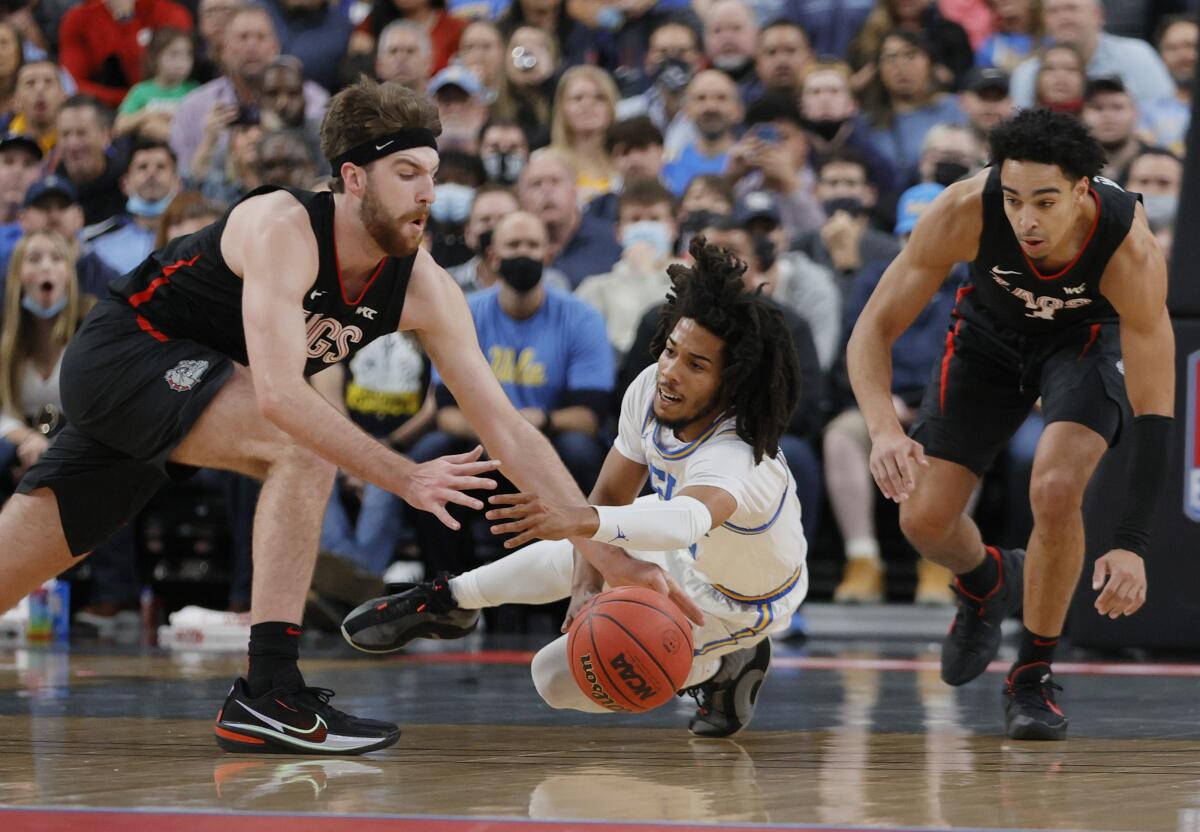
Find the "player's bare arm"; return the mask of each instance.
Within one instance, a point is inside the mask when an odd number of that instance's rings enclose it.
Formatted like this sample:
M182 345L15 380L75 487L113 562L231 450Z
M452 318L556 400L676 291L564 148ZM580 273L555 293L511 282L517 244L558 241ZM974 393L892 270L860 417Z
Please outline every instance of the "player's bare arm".
M457 525L444 510L446 500L477 506L479 501L461 494L462 490L494 487L494 481L477 476L496 467L491 461L479 462L466 456L435 461L435 465L420 467L376 441L330 405L305 379L306 337L303 298L315 279L318 266L317 244L306 211L288 194L279 192L248 201L234 211L222 241L222 253L229 267L243 278L243 310L248 354L259 407L264 416L303 445L354 476L397 494L416 507L431 511L454 529Z
M1174 336L1166 306L1167 274L1165 259L1146 222L1144 210L1139 203L1130 232L1110 262L1101 281L1101 291L1118 312L1126 389L1136 419L1129 429L1133 436L1134 458L1129 509L1111 551L1096 561L1093 576L1093 589L1102 590L1094 603L1098 613L1114 618L1135 613L1146 601L1147 583L1141 554L1161 488L1161 470L1169 440L1169 430L1175 402Z
M855 397L869 428L872 441L871 472L883 495L898 502L906 498L915 486L917 465L927 465L921 445L908 437L896 416L891 393L891 350L894 343L924 309L956 263L975 259L982 225L982 195L987 172L947 188L921 216L907 245L888 267L856 323L848 345L847 366Z

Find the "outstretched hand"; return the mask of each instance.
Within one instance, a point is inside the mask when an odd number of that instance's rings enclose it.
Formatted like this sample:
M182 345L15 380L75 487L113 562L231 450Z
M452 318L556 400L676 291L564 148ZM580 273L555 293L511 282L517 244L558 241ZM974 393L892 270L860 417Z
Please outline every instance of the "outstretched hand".
M625 557L617 562L617 569L610 568L605 575L606 582L612 587L623 586L641 586L667 596L684 614L688 618L698 626L704 626L704 613L669 574L658 565L631 557Z
M588 505L566 505L553 503L534 494L515 493L494 495L488 501L493 506L502 506L489 510L485 515L488 520L507 520L490 528L493 535L515 534L517 536L503 542L506 549L514 549L536 540L561 540L573 537L591 537L598 527L599 521L596 511Z
M477 510L485 507L481 501L462 492L480 489L491 490L496 489L496 480L482 476L501 467L501 460L481 460L483 446L476 446L472 451L461 454L444 456L416 466L408 475L400 496L413 507L432 513L445 525L452 530L460 530L461 524L450 515L446 508L449 502Z

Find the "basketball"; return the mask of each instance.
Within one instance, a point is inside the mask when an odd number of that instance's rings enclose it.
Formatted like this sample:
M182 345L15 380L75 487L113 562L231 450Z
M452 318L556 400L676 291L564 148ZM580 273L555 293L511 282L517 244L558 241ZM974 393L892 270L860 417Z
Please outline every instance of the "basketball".
M693 650L692 625L683 613L664 595L642 587L619 587L599 594L582 608L572 623L568 636L568 652L575 681L590 698L611 711L642 712L651 710L670 700L683 685L692 667Z

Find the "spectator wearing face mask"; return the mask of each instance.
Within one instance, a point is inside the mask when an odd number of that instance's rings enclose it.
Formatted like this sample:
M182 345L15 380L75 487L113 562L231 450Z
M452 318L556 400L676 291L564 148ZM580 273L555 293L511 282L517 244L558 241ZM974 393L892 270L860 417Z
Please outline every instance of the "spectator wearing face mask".
M523 169L529 158L530 146L528 137L523 129L516 121L492 118L487 121L480 130L479 139L479 155L489 182L509 187L515 186Z
M576 295L596 308L604 317L610 343L618 357L624 355L632 345L638 324L647 308L663 303L671 284L665 268L675 259L675 241L677 236L675 198L657 179L635 179L627 182L618 200L617 238L622 247L621 258L609 272L588 277L578 287Z
M701 67L702 53L699 32L684 18L671 18L661 24L651 33L643 70L650 83L645 92L618 101L616 112L618 122L645 115L662 133L664 147L669 155L676 153L694 138L695 130L685 111L685 93L689 83Z
M474 293L468 300L480 347L510 401L532 425L546 433L565 465L585 492L590 490L603 462L604 448L597 435L612 392L613 376L612 356L601 315L581 299L541 285L549 240L542 222L535 215L519 212L505 216L493 230L489 267L500 275L500 281L489 289ZM464 522L464 531L452 532L430 515L417 517L417 531L428 574L443 570L457 572L476 562L470 525L479 514L450 510ZM422 438L410 452L414 461L423 461L474 447L480 440L437 375L434 380L437 405L436 430Z
M166 143L161 141L140 141L132 150L128 168L121 180L121 188L127 198L126 211L97 227L91 240L94 251L111 268L119 274L125 274L142 262L153 250L159 223L159 219L180 188L180 178L177 171L174 153Z
M1124 184L1127 190L1141 194L1147 220L1166 257L1170 257L1180 193L1183 180L1183 161L1166 148L1152 148L1143 149L1129 165L1128 176Z
M917 170L918 182L936 184L947 187L965 177L972 175L982 169L985 159L983 144L971 128L964 125L937 125L928 132L922 145Z
M484 172L478 157L461 151L453 150L441 153L434 200L430 208L430 221L425 240L435 261L444 268L457 266L469 260L474 253L465 242L464 231L477 188L484 183Z
M851 150L842 150L818 160L815 195L822 203L827 219L820 229L800 236L795 242L795 248L809 256L813 261L830 269L843 301L848 299L855 275L864 263L879 260L890 261L900 250L894 237L871 226L869 216L878 198L878 191L862 156Z

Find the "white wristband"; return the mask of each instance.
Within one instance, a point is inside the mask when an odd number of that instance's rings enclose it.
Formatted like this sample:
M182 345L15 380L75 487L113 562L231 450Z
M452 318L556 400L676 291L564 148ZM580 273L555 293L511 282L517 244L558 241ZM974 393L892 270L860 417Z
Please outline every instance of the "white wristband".
M608 543L625 548L650 551L664 551L686 548L700 540L712 527L711 513L701 501L689 496L677 496L670 500L655 502L639 502L624 506L593 506L599 517L599 527L592 540Z

